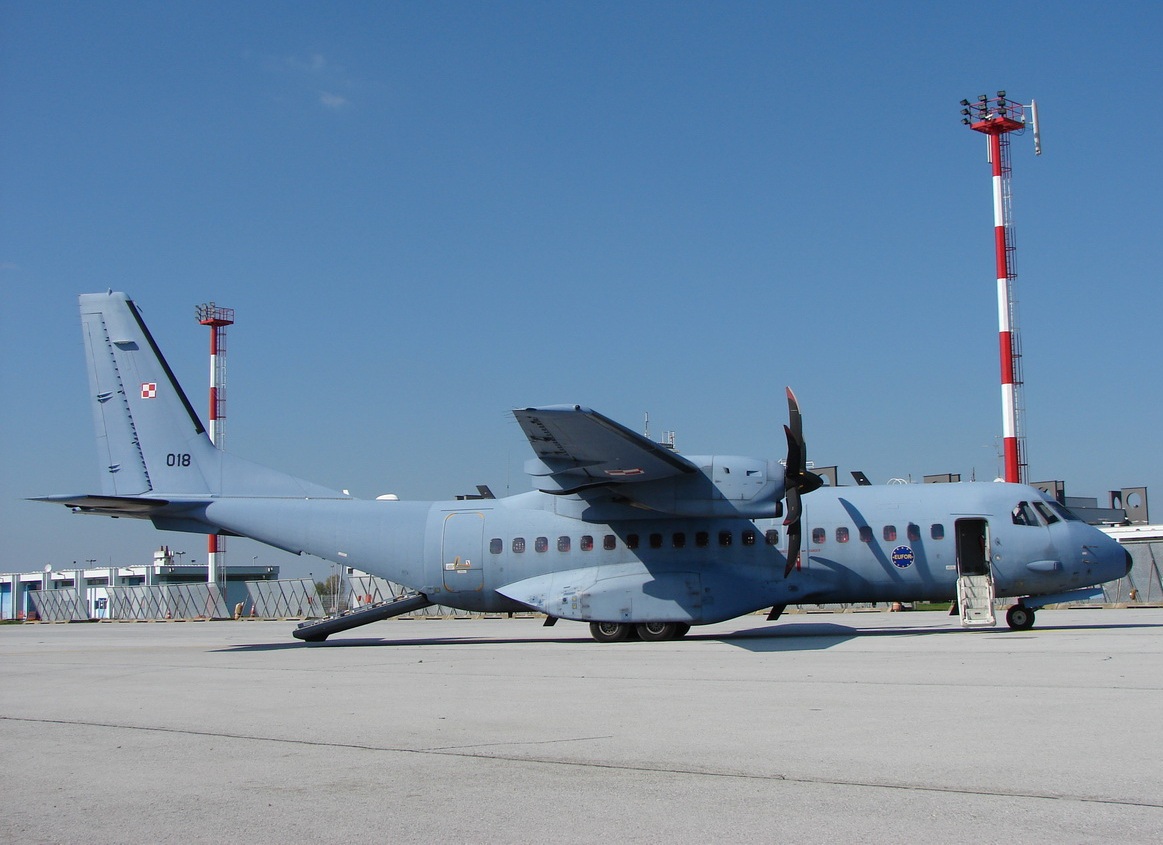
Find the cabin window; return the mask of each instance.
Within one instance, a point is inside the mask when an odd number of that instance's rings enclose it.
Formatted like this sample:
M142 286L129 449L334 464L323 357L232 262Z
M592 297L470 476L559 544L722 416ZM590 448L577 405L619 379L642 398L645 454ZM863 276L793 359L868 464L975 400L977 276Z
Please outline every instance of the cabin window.
M724 547L731 546L733 541L733 536L731 531L721 531L719 534L719 545Z
M491 554L500 554L503 549L503 540L500 538L491 538L489 549Z
M612 550L616 549L616 537L612 534L606 534L603 539L603 548L606 550Z
M897 531L895 525L886 525L883 529L883 537L885 541L895 541L897 537Z
M655 549L661 548L663 544L663 537L661 533L653 533L649 535L649 542L650 548Z
M535 551L542 554L548 550L548 541L547 537L542 536L535 539Z
M571 541L569 536L559 536L557 543L557 551L564 553L569 552L571 547Z
M906 530L907 534L907 540L915 542L920 541L921 537L921 530L918 524L909 523Z
M633 550L639 548L639 535L635 533L627 534L626 543L627 548Z
M593 550L594 545L594 541L592 536L588 535L583 535L580 539L580 550L584 552Z
M512 545L512 551L515 553L525 553L526 543L525 539L521 537L513 538Z
M859 538L861 542L870 543L873 541L873 533L870 526L859 526Z
M850 538L848 527L838 527L835 532L835 538L838 543L848 543Z
M705 531L697 531L695 537L696 546L703 549L709 545L709 532Z
M826 529L819 527L812 529L812 544L820 545L824 543L826 539Z
M765 544L771 546L777 546L779 543L779 531L774 529L770 529L765 532Z
M673 548L684 548L686 545L686 534L683 532L675 532L672 537Z
M741 539L744 546L754 546L755 544L757 535L755 530L751 529L745 529L742 533Z
M937 523L931 525L930 531L930 535L933 540L940 540L944 539L945 531L943 524Z

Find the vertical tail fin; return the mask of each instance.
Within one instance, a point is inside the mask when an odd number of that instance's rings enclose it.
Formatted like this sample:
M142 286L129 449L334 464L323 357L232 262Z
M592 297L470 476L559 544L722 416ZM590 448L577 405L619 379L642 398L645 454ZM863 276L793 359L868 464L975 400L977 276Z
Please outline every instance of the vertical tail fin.
M156 493L210 494L213 490L203 473L213 447L205 433L205 429L146 327L134 303L124 293L110 292L102 294L83 294L79 298L102 480L102 492L108 495L129 496Z
M102 294L82 294L79 299L102 481L102 493L108 496L131 497L144 495L195 497L227 495L313 497L339 497L343 494L265 468L221 452L211 442L202 423L155 342L133 301L124 293L110 291Z

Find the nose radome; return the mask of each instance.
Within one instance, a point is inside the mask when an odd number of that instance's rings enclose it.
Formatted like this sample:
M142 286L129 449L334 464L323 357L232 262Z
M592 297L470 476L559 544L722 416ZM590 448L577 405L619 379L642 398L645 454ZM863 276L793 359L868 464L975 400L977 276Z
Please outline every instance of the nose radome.
M1124 549L1123 551L1125 556L1126 566L1124 577L1130 574L1133 564L1133 560L1128 550Z

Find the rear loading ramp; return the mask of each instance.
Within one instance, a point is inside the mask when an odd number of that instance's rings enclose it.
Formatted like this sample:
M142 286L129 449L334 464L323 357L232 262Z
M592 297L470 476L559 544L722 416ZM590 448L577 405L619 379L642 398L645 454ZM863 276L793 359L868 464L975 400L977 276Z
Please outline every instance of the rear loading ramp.
M425 608L434 604L425 594L412 594L368 606L336 617L310 622L301 623L293 632L293 636L306 642L322 642L330 635Z

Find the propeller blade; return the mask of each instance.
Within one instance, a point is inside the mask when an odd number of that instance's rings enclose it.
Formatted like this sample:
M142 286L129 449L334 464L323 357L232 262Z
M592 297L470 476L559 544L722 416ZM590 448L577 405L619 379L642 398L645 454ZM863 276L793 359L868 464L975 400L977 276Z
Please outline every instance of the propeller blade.
M785 464L785 487L789 488L796 485L804 470L803 443L802 438L798 438L790 427L785 424L784 428L788 446Z
M784 577L787 578L793 569L797 566L799 559L801 543L800 528L800 524L798 520L787 530L788 542L787 562L785 568Z
M789 422L791 430L794 434L797 441L801 444L803 443L802 426L802 416L799 408L798 401L790 387L785 388L789 409Z
M794 393L789 386L786 390L789 413L789 423L784 426L788 446L784 481L787 516L783 524L787 527L789 547L784 575L785 579L798 564L801 550L802 532L801 520L802 514L801 496L814 491L823 485L824 481L821 477L807 470L806 447L802 431L802 416Z
M798 525L800 521L802 513L802 507L799 488L793 485L789 485L785 493L785 497L787 504L787 515L783 524L786 526Z

